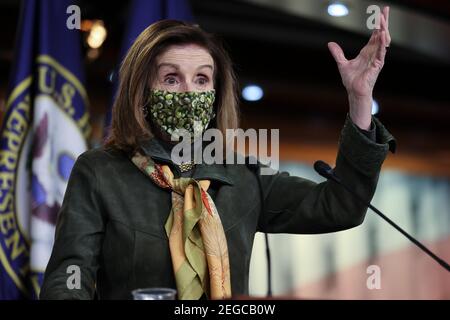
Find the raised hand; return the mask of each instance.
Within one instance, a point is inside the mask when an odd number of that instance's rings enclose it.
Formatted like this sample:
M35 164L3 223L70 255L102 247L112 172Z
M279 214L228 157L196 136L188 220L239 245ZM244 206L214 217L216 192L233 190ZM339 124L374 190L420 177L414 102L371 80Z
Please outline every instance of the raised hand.
M389 7L384 7L380 19L380 28L375 30L372 34L368 42L362 49L356 58L351 60L347 60L341 48L337 43L333 42L328 43L328 47L337 64L343 83L347 91L349 99L349 111L352 121L362 129L369 129L371 122L372 94L375 83L384 64L386 49L389 46L391 39L388 28L389 20Z

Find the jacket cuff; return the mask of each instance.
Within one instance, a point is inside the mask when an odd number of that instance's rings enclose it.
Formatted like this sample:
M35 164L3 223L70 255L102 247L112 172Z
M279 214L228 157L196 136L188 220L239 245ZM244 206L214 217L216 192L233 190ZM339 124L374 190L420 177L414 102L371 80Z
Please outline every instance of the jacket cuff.
M392 135L383 125L378 119L372 116L372 122L375 127L375 139L371 139L358 128L352 121L349 115L347 115L346 121L341 133L339 145L341 156L343 156L359 171L365 175L373 175L380 171L383 162L387 155L388 151L395 152L396 148L396 141Z
M365 130L358 127L357 128L359 131L372 141L375 142L376 142L376 127L373 121L371 121L370 129L369 130Z

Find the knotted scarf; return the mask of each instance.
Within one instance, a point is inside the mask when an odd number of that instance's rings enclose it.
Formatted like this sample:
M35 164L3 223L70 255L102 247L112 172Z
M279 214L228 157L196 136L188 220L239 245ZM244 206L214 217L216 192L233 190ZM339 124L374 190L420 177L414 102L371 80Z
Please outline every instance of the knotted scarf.
M210 180L198 180L183 177L175 178L169 166L155 163L151 158L138 150L131 158L132 162L159 187L170 190L172 206L165 227L169 242L170 251L177 289L178 299L185 300L199 299L205 293L209 299L224 299L231 297L230 270L227 243L223 227L216 206L207 191L210 185Z

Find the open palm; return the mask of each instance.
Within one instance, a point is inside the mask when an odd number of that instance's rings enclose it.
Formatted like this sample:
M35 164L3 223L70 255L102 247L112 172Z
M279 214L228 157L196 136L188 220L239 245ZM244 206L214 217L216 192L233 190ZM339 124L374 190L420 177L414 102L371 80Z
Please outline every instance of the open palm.
M371 96L377 78L384 64L386 49L389 45L391 40L388 28L389 8L385 7L380 17L380 28L375 30L372 34L368 42L359 53L357 57L351 60L347 60L342 50L338 44L334 42L328 43L328 47L336 62L344 85L348 93L357 97L364 97Z

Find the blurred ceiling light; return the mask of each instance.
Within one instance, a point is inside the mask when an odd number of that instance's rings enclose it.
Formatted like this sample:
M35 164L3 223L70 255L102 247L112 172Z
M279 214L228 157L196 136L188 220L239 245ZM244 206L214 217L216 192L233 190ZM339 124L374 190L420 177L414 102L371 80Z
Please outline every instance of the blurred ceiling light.
M373 99L372 105L372 109L371 114L374 115L378 113L379 111L379 106L376 100Z
M99 20L94 20L90 26L89 34L87 37L86 41L89 47L93 49L96 49L101 47L105 40L107 36L107 32L105 27L103 21ZM88 23L85 24L88 25Z
M91 29L94 22L93 20L91 20L85 19L81 21L80 30L83 32L89 32Z
M263 91L261 87L257 85L248 85L244 87L242 91L242 96L245 100L250 101L256 101L260 100L263 96L264 95Z
M348 15L349 11L347 6L342 3L338 2L334 2L330 4L329 5L327 11L330 16L336 17L340 17Z

